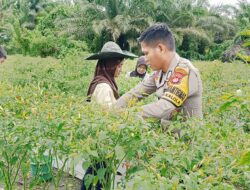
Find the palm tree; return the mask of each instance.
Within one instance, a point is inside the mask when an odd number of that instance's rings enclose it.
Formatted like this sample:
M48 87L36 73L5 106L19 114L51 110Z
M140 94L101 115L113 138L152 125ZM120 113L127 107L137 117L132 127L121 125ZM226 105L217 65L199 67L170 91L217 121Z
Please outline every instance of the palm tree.
M185 1L176 0L172 1L168 0L158 0L157 10L159 10L155 15L155 20L157 21L166 22L174 32L177 44L178 49L183 56L190 57L194 57L198 58L205 54L211 45L215 42L220 43L227 39L231 37L235 34L235 29L234 22L229 18L224 16L223 17L221 13L215 12L211 8L209 11L209 5L208 1L196 0L183 0Z
M237 15L236 17L240 28L243 29L245 29L250 23L250 3L248 1L244 0L240 2L239 3L239 8L236 13Z
M59 18L55 20L56 27L61 29L60 30L59 35L65 35L73 39L83 40L87 37L89 37L90 33L93 33L92 25L92 21L101 19L102 17L101 9L97 7L96 6L95 4L86 2L79 2L74 5L68 12L68 13L67 17Z
M128 40L135 39L133 35L137 35L148 26L151 20L149 15L145 15L147 10L151 10L152 5L152 1L141 1L133 0L135 1L117 0L109 0L103 1L99 4L103 7L103 19L95 21L93 24L94 29L97 34L101 34L104 31L110 35L113 41L116 41L122 47L128 50L129 49Z
M137 12L138 7L149 7L144 5L147 1L149 6L151 1L147 0L142 1L136 0L133 1L129 0L87 0L89 1L76 2L73 8L74 10L77 9L77 11L74 11L70 18L62 19L58 21L57 25L64 29L60 31L63 31L59 34L70 36L72 38L77 39L86 40L92 50L99 50L102 46L105 41L110 40L116 41L123 49L130 49L131 44L133 47L136 43L135 40L141 32L143 30L147 27L152 20L151 17L146 16L144 12Z
M160 10L155 16L156 21L165 22L169 25L173 32L175 36L176 41L177 49L181 55L190 58L190 57L195 58L199 58L198 54L204 54L205 50L210 45L212 41L210 36L198 23L199 19L202 18L208 14L207 1L203 1L187 0L183 1L177 0L172 1L168 0L162 0L158 2L157 9Z

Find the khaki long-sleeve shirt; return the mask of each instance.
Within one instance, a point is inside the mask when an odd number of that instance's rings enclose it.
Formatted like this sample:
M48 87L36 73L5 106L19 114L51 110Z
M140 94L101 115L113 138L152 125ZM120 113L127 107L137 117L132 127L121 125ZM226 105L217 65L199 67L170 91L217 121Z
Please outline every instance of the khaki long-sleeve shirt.
M109 106L112 106L116 101L116 97L115 99L113 91L109 84L105 83L101 83L97 85L91 97L91 99L95 101L99 104L107 106L111 107Z
M159 100L149 104L142 106L142 117L146 118L150 117L167 120L171 119L173 112L182 110L185 116L193 116L202 117L202 84L200 76L198 71L192 64L189 60L182 58L176 53L170 64L168 71L165 73L161 71L157 71L153 73L150 77L144 80L140 83L134 88L118 99L116 103L116 107L120 108L124 107L128 105L129 101L134 98L138 100L142 99L155 92Z

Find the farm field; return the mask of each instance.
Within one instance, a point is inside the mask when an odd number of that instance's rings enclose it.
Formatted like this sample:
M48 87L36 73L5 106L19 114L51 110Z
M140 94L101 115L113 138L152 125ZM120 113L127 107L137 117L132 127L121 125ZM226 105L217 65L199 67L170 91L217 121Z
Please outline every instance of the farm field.
M53 58L30 57L21 55L11 55L4 64L0 65L0 187L7 189L44 189L49 188L47 184L31 178L31 158L41 158L45 153L53 159L58 158L65 162L71 162L72 166L82 160L84 169L95 162L105 160L108 164L107 169L114 174L119 165L125 160L129 163L126 179L120 183L116 189L138 190L193 189L234 189L245 190L250 189L250 64L237 63L223 63L219 61L195 61L194 65L199 68L203 82L203 120L198 120L194 118L185 121L181 116L177 116L167 129L163 129L158 121L142 121L138 119L136 114L141 105L157 98L151 95L147 100L138 103L133 107L117 112L98 105L86 102L87 89L93 75L96 62L86 61L81 57L67 57L61 60ZM61 189L60 184L64 181L64 188L69 189L79 188L79 181L75 181L61 170L51 170L53 176L49 186L53 189ZM127 72L134 69L135 61L125 60L122 74L118 79L119 92L123 94L138 83L139 79L125 77ZM114 179L110 177L107 186L114 188L113 183ZM99 179L104 179L105 170L98 173ZM182 129L179 136L172 132L176 129ZM65 179L71 178L68 185Z

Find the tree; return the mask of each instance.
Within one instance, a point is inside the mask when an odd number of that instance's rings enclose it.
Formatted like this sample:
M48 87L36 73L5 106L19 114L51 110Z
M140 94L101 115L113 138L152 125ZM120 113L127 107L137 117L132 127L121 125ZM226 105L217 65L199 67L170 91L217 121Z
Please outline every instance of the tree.
M63 29L61 34L65 34L75 39L86 39L91 49L91 50L98 51L106 41L111 40L117 42L122 48L126 49L130 49L130 44L135 45L135 40L141 32L143 30L149 25L151 19L145 16L145 14L139 14L135 9L137 9L139 5L143 8L143 4L147 1L144 0L143 3L141 1L115 0L107 0L103 1L93 0L89 1L77 2L73 8L74 9L73 13L70 18L62 19L58 22L58 26L61 26Z
M243 0L239 2L239 8L236 14L236 19L237 17L238 24L241 29L245 29L248 25L249 27L250 21L250 3L248 2L249 1Z
M249 49L250 44L249 39L250 41L250 31L249 33L250 26L250 3L244 0L243 0L239 2L239 7L236 11L236 20L240 30L235 36L233 41L225 51L222 57L222 61L232 61L238 58L239 58L245 62L250 62L250 47Z

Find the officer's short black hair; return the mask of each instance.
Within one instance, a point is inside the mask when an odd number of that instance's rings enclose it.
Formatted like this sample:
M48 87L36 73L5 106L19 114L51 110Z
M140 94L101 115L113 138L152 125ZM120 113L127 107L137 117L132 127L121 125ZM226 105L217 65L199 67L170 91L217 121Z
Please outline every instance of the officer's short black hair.
M157 44L160 42L166 45L170 51L175 51L175 41L172 33L167 24L163 23L158 23L149 27L142 33L138 39L138 41L139 43L144 42L149 45L153 45L152 46Z
M7 59L7 54L3 47L1 45L0 48L0 58L4 58Z

